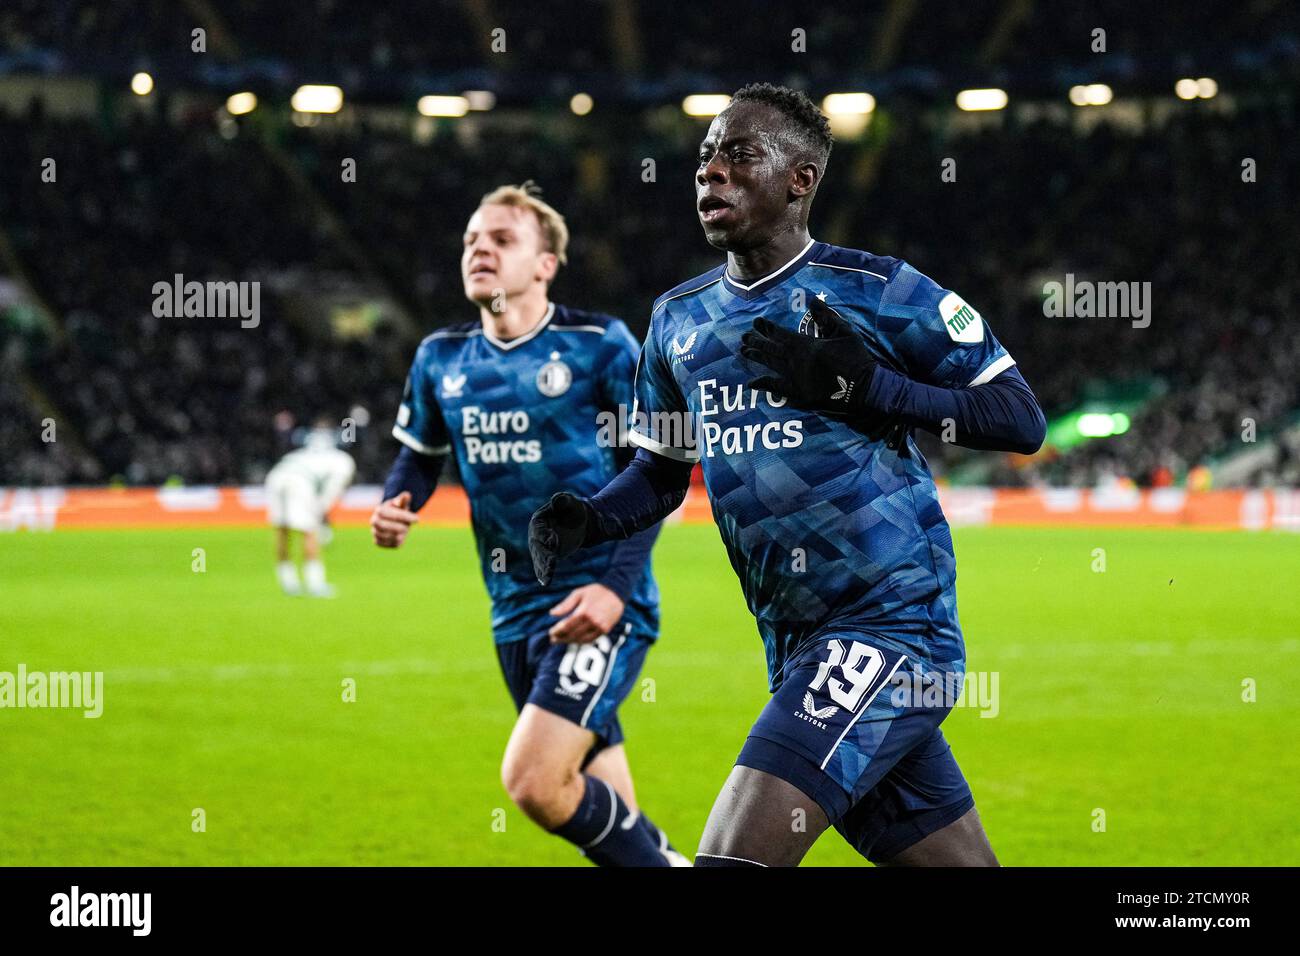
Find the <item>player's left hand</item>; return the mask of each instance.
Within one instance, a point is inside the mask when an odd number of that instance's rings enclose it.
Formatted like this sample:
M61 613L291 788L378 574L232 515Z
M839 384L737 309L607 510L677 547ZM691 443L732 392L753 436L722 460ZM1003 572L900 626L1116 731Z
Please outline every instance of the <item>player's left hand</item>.
M549 630L551 643L587 644L610 632L621 618L624 611L624 602L610 589L601 584L593 583L575 589L563 600L550 609L550 615L563 618Z
M591 506L582 499L567 492L558 492L531 516L528 529L528 545L537 580L544 586L550 583L558 560L578 550L582 546L591 517Z
M870 411L866 402L867 393L878 362L852 325L814 296L810 301L811 315L819 334L815 337L783 328L765 318L758 318L741 339L741 356L768 368L770 372L748 382L750 389L765 390L784 396L794 405L803 409L863 417Z

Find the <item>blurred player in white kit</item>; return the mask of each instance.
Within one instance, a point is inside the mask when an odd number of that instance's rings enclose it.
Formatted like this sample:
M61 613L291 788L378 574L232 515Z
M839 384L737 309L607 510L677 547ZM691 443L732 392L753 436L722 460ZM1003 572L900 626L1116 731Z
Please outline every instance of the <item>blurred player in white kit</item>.
M306 437L303 446L287 454L271 469L266 478L268 521L276 530L277 577L283 590L287 595L333 596L333 589L327 582L320 551L328 533L327 516L355 475L355 463L351 456L337 447L338 432L326 421L319 420ZM302 579L291 555L291 532L302 533Z

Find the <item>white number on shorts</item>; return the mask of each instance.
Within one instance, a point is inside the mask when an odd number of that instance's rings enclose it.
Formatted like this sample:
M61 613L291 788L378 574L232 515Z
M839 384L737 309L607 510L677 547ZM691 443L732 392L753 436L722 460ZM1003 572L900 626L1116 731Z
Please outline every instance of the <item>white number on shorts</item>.
M830 651L828 659L820 663L816 674L809 686L809 690L818 691L826 684L831 700L849 711L855 711L863 696L879 675L884 665L884 658L877 649L861 642L853 642L846 653L842 642L836 638L828 643ZM848 687L838 679L829 677L836 666L847 683Z
M603 676L606 664L606 658L611 646L607 636L601 636L591 643L582 645L574 644L569 647L559 666L560 682L566 689L580 693L571 677L586 685L599 684Z

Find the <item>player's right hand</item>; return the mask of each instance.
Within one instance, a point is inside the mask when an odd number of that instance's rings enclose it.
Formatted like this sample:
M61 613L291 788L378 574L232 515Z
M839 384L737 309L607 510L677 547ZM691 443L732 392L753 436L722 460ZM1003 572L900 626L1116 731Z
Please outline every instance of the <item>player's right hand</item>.
M557 561L582 547L588 527L590 506L580 498L567 492L553 494L551 499L533 514L528 528L528 543L536 577L543 586L550 584Z
M409 509L411 495L409 491L403 491L394 497L383 502L372 513L370 524L374 541L379 547L396 548L402 544L412 525L419 520L417 515Z
M765 317L755 318L752 329L741 336L741 355L767 373L750 380L748 387L785 396L793 406L819 412L848 413L856 418L878 411L869 405L867 397L878 363L859 331L823 301L813 296L808 301L809 312L817 330L815 335L800 334Z

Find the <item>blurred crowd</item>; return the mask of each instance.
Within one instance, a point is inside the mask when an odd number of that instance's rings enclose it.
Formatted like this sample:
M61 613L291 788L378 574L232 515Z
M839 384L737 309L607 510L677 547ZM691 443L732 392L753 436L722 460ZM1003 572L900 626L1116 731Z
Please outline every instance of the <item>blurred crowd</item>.
M1248 43L1267 59L1270 43L1294 41L1300 22L1295 5L1271 0L1249 3L1221 0L1184 4L1147 5L1118 0L1065 4L971 0L958 4L901 3L896 0L828 0L815 6L774 4L767 0L735 0L707 5L671 4L661 0L550 0L543 6L484 0L369 0L365 3L325 0L270 5L259 0L210 0L200 3L165 0L7 0L0 12L0 56L55 57L81 66L118 57L162 59L188 51L193 27L202 26L209 35L208 54L217 62L260 63L273 75L301 66L356 83L376 74L431 76L489 71L533 75L579 74L617 76L663 84L710 76L738 83L751 79L756 71L783 81L836 82L893 67L932 75L937 69L997 69L1022 73L1081 66L1126 71L1133 55L1168 65L1225 64L1225 50ZM1094 29L1106 30L1105 51L1114 62L1098 63Z
M973 302L1014 356L1051 417L1097 398L1103 407L1114 386L1155 378L1162 392L1138 410L1127 434L1083 443L1066 454L999 460L996 482L1090 485L1118 476L1143 485L1158 484L1166 471L1180 479L1193 465L1241 449L1245 419L1254 421L1256 438L1300 407L1300 329L1286 317L1300 293L1300 228L1292 212L1300 195L1300 167L1288 159L1286 143L1298 133L1295 108L1245 108L1234 114L1181 108L1165 123L1134 132L1100 124L1086 135L1054 123L1039 122L1013 132L988 131L933 144L921 130L899 131L882 160L883 177L855 213L851 235L865 237L865 245L903 257ZM1149 317L1048 317L1043 306L1045 282L1065 283L1067 274L1092 282L1150 282ZM937 169L942 155L956 158L957 183L924 183L926 168ZM960 450L926 443L946 464L960 458Z
M327 240L313 218L291 200L282 176L251 139L226 140L207 125L179 126L139 118L119 130L84 120L51 120L37 110L0 120L0 164L23 173L20 187L0 190L0 215L34 286L58 320L55 333L16 333L0 319L7 361L19 364L56 410L61 429L54 446L40 441L40 410L30 403L5 416L5 458L0 468L0 483L104 482L159 483L175 475L187 482L256 481L283 448L271 419L286 410L301 422L322 411L345 418L361 396L393 408L400 395L401 362L380 375L391 334L383 328L365 345L330 339L316 323L290 321L286 291L329 281L342 262L337 243ZM259 281L261 313L257 327L243 328L238 318L160 318L154 314L154 283L171 282L177 273L189 280ZM57 157L54 183L40 182L42 157ZM78 441L90 454L67 457L64 439ZM17 377L7 377L6 404L14 403Z
M571 262L553 287L557 301L620 315L641 334L654 296L718 262L695 222L691 184L702 123L659 111L599 110L580 122L565 110L424 128L369 121L263 128L207 112L70 118L48 114L39 101L0 116L0 226L51 323L38 329L0 308L0 485L102 482L256 483L283 450L294 426L320 414L356 421L359 480L381 480L395 447L387 436L409 359L423 333L475 315L459 291L460 234L480 195L503 182L537 181L571 223ZM975 305L1017 361L1052 420L1133 382L1155 382L1125 433L1034 456L978 456L927 438L922 445L937 473L954 475L980 461L979 479L1002 484L1095 484L1119 479L1149 486L1183 481L1191 469L1242 449L1246 420L1264 437L1300 410L1300 330L1288 315L1300 295L1300 169L1290 156L1298 129L1295 102L1246 95L1227 108L1191 102L1132 124L1079 124L1074 114L1028 121L1009 113L990 124L957 124L901 100L878 112L863 137L837 144L814 210L814 237L907 260ZM278 21L248 2L214 4L238 23L268 21L251 33L269 54L288 44L293 22L316 16L321 37L362 36L320 56L355 56L359 44L385 46L398 65L418 55L393 4L358 7L317 0ZM259 281L262 315L256 328L241 328L238 319L159 318L152 313L154 284L180 273L188 280ZM1069 275L1093 282L1150 282L1150 323L1138 328L1130 317L1047 317L1043 285ZM399 307L359 335L343 335L313 294L332 286L363 288ZM95 43L122 27L79 6L55 3L69 29ZM20 0L0 17L5 34L43 42L33 4ZM1285 451L1258 479L1283 480L1295 470L1294 454ZM475 5L445 2L417 15L469 17ZM669 41L656 23L637 34L650 54ZM704 23L677 35L695 37L705 63L708 31ZM759 40L752 24L728 36L741 46ZM42 441L41 421L58 421L59 441ZM46 157L58 160L55 182L40 179ZM339 175L343 159L356 161L355 183ZM831 13L812 24L838 34ZM598 6L580 0L566 0L575 12Z

